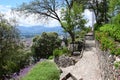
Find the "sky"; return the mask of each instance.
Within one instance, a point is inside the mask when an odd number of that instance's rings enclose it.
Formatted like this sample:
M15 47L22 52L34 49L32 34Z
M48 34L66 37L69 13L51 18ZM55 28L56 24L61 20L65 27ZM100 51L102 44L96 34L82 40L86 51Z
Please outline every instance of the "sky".
M0 5L7 6L15 7L23 3L23 2L27 2L27 3L31 1L32 0L0 0Z
M17 12L14 13L14 15L11 11L11 8L14 8L22 4L23 2L28 3L33 0L0 0L0 13L3 13L4 14L6 19L11 20L9 19L14 19L14 17L16 21L17 19L17 24L20 26L24 26L28 27L33 26L39 26L37 25L48 27L53 27L60 26L59 22L53 19L49 19L47 22L42 20L42 21L37 19L37 16L35 15L31 15L27 17L26 16L22 14L22 16L17 14ZM89 22L85 25L90 26L92 25L92 15L91 17L92 13L88 10L85 10L84 13L85 16L83 17L86 18L88 21ZM57 11L60 16L60 10Z

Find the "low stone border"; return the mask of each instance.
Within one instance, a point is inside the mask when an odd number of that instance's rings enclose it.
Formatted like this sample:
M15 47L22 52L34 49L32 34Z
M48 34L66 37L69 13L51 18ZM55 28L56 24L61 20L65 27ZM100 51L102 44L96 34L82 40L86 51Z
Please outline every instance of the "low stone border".
M99 63L101 71L101 74L102 80L120 80L120 79L118 79L120 72L117 71L119 70L116 70L114 66L114 62L116 58L116 56L112 55L111 55L109 51L101 51L101 49L99 47L100 45L98 41L96 41L96 45L97 53L96 54L98 55Z

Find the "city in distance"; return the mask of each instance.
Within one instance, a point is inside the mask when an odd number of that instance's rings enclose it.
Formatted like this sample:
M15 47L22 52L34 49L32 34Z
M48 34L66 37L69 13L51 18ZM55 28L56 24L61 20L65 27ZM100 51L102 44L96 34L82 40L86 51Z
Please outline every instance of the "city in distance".
M18 26L17 29L19 30L20 34L20 36L25 38L29 38L33 37L37 35L40 35L44 32L55 32L59 34L57 35L61 35L64 34L63 31L63 29L59 26L54 27L50 27L36 26L27 27L23 26Z

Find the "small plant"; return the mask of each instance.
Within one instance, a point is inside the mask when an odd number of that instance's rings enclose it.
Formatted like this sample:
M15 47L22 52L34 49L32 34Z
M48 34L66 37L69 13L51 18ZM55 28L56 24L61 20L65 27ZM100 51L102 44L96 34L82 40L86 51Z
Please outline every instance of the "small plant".
M56 56L54 57L59 56L60 56L64 54L67 55L69 55L70 51L66 48L68 47L64 47L61 49L55 49L53 52L53 56Z
M115 53L115 55L120 55L120 48L116 48Z
M65 54L69 54L70 52L67 47L63 47L62 52Z
M59 49L55 49L53 52L53 54L55 57L60 56L63 54L63 51Z
M50 60L54 58L54 56L49 56L48 60L49 58Z
M120 60L119 62L115 62L114 65L116 69L120 68Z

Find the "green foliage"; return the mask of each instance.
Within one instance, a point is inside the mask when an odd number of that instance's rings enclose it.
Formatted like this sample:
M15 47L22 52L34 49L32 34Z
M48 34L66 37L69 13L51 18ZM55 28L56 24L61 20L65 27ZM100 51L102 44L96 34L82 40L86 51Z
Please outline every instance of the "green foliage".
M119 62L115 62L114 64L115 68L119 69L118 68L120 69L120 60Z
M69 55L70 52L67 47L63 47L62 49L55 49L53 52L53 54L55 57L63 55L63 54L68 55Z
M64 54L63 51L64 50L56 49L53 51L53 54L55 57L60 56Z
M98 32L97 30L95 36L97 40L101 43L101 49L104 50L108 50L109 49L111 53L112 54L116 55L120 55L120 49L118 46L117 48L117 43L115 43L116 40L119 44L120 40L120 28L118 27L119 25L118 26L119 22L119 21L116 20L116 22L112 22L115 24L106 24L99 28ZM116 19L115 17L114 19Z
M67 47L63 47L62 50L64 54L69 54L69 51Z
M30 62L26 61L28 60L30 54L24 52L23 48L24 48L22 45L22 43L20 43L19 34L18 29L17 31L16 27L12 26L8 21L3 18L4 17L0 15L0 71L1 69L0 74L0 80L1 78L2 77L6 75L9 75L15 72L18 72L21 68L26 67L24 66Z
M111 53L111 54L115 54L116 49L115 51L116 47L116 45L113 39L109 38L107 33L101 32L96 31L95 36L96 40L98 40L99 41L101 45L101 49L104 51L107 51L109 49Z
M101 49L104 50L111 49L115 48L114 41L108 38L104 37L102 37L101 42L101 47L102 45Z
M3 15L2 17L0 13L0 70L1 68L0 75L0 80L2 76L8 74L13 73L11 72L16 71L12 69L16 68L16 63L14 63L14 60L13 62L12 58L17 56L17 54L19 51L18 50L20 49L19 40L19 36L17 31L15 27L11 25L10 24L8 21L3 18ZM10 65L13 64L13 66ZM17 58L16 59L17 61Z
M48 61L44 61L42 62L41 62L35 65L25 77L20 80L59 80L60 72L57 67L55 63Z
M114 38L114 40L120 41L120 29L117 25L113 24L107 24L103 25L101 28L100 26L100 31L108 34L108 36L109 36L113 38Z
M41 36L36 36L33 40L33 44L31 48L31 49L33 53L34 58L38 60L41 58L47 58L52 55L53 55L53 51L55 48L59 48L61 44L61 40L59 39L58 34L53 32L54 33L47 33L43 32Z
M94 23L94 28L95 32L97 30L100 30L98 29L102 26L101 25L96 23L95 25Z
M115 51L115 55L120 55L120 47L118 48L116 48Z
M62 26L63 26L65 31L68 32L68 33L70 36L73 42L74 40L75 42L75 37L76 33L75 35L76 29L82 30L83 29L84 29L86 21L87 20L83 19L83 14L82 16L83 9L83 5L75 2L73 2L73 4L72 8L68 7L65 8L67 9L63 9L61 13L62 15L61 20L62 18L61 24L62 22Z
M104 36L105 36L104 33L97 31L96 30L95 35L96 40L100 41L103 35Z
M49 58L50 60L55 58L53 57L55 56L49 56L48 60Z
M114 12L119 11L120 5L120 0L110 0L109 3L109 12L112 13L116 13Z
M120 25L120 14L117 14L116 16L112 18L112 23L116 25L118 28Z
M109 38L107 33L101 32L97 32L97 30L95 36L96 40L98 40L101 44L101 49L106 51L106 50L110 49L110 50L116 47L115 46L114 40L113 40Z

